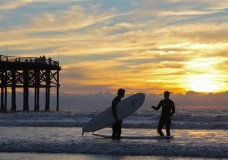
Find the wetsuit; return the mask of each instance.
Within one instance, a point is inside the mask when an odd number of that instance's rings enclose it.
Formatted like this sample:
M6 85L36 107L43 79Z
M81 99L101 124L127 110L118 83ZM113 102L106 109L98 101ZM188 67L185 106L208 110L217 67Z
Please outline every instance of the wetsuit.
M160 135L163 136L164 136L163 131L162 133L162 129L165 123L166 127L166 130L167 136L170 136L170 129L171 121L171 117L175 112L175 105L173 101L169 99L164 99L162 100L161 100L157 107L154 107L155 110L159 110L162 106L162 111L158 126L157 130Z
M112 128L113 132L112 135L112 139L119 139L121 135L122 121L123 120L119 120L116 114L116 109L117 105L121 100L121 98L117 96L117 97L114 98L112 102L112 112L114 117L116 121L116 123L112 124Z

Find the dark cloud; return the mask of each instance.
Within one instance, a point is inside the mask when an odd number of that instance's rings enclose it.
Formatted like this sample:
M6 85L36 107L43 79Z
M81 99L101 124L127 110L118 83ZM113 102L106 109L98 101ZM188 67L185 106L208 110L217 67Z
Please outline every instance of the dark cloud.
M185 94L181 94L173 95L173 96L177 103L177 105L182 106L209 106L214 107L212 106L228 107L227 99L228 93L228 92L220 93L212 93L204 94L191 91Z
M178 37L184 39L189 39L196 43L197 42L210 44L213 43L218 43L227 42L228 32L223 29L216 31L207 31L209 30L201 31L197 31L193 30L191 33L191 31L175 32L175 35L172 36Z

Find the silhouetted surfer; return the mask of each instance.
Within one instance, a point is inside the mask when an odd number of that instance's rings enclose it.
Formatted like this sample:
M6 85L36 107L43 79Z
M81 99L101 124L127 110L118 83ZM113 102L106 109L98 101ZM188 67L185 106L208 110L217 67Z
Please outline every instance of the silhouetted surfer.
M115 119L116 123L112 124L112 128L113 132L112 135L112 139L120 139L121 133L122 124L122 120L119 120L116 113L116 109L117 105L121 100L121 98L123 98L125 94L125 90L123 89L119 89L117 93L117 97L114 98L112 102L112 112Z
M166 91L164 93L164 98L166 99L161 100L157 106L158 107L153 106L151 107L155 110L159 110L162 106L162 111L160 119L158 126L157 131L158 132L160 136L164 136L163 131L162 133L162 129L165 123L166 127L166 130L167 136L170 136L170 129L171 121L171 117L175 112L175 106L174 102L170 99L169 100L170 92Z

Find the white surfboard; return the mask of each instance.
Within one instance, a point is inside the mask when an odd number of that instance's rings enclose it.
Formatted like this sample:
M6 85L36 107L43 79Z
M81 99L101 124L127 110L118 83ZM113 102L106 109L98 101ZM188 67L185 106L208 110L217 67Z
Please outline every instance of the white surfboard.
M137 110L143 103L145 99L145 95L142 93L137 93L123 100L117 104L116 110L117 118L121 120L128 116ZM112 112L112 108L110 107L108 108L93 118L83 127L82 132L93 132L101 129L113 125L111 124L115 123L115 119Z

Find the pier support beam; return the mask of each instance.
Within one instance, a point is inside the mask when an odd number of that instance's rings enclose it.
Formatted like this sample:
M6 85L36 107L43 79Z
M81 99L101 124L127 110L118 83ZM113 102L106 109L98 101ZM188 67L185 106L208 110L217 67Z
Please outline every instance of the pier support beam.
M4 94L5 96L4 91L4 80L5 82L4 78L4 74L2 71L0 77L1 75L1 111L4 111L5 107L4 102Z
M23 94L24 92L23 97L23 111L28 111L29 109L29 102L28 104L29 98L29 79L28 70L26 69L27 70L23 70L24 84L23 91L24 89Z
M3 111L7 111L7 71L6 69L4 76L4 81L3 82L5 91L4 92L5 96L4 94L4 107Z
M16 71L14 70L10 71L12 72L12 102L11 111L16 111Z
M40 88L40 70L35 70L35 94L34 107L34 111L39 111L40 108L39 103Z
M50 70L46 70L46 100L45 107L45 111L49 111L50 109Z
M57 111L59 111L59 86L60 88L59 79L59 71L57 71L57 96L56 94L57 98L57 102L56 105L57 103L56 110Z
M4 91L3 84L1 84L1 111L4 111Z

